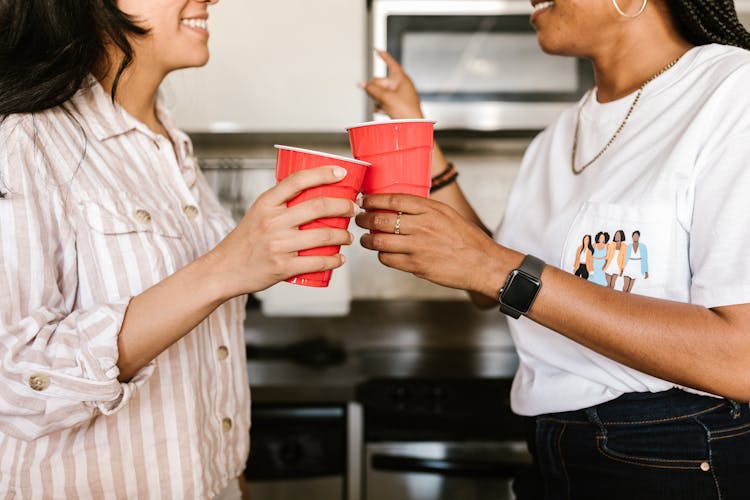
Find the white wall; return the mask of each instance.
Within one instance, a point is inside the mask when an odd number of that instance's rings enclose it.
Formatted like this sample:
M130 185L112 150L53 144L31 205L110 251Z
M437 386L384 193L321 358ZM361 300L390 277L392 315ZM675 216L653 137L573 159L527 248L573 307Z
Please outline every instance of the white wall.
M172 109L178 126L190 132L319 132L342 131L346 126L363 121L366 115L366 98L356 84L366 79L367 43L366 0L277 0L269 1L225 0L210 9L209 23L211 58L206 67L179 71L170 76L162 88L168 107Z

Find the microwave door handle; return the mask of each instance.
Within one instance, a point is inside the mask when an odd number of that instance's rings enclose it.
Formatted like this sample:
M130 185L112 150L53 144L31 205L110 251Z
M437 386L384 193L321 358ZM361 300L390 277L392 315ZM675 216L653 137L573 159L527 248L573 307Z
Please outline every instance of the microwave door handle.
M526 464L510 461L485 461L450 459L439 459L381 454L375 454L370 457L372 470L392 472L413 473L430 473L445 476L486 479L512 479L524 468Z

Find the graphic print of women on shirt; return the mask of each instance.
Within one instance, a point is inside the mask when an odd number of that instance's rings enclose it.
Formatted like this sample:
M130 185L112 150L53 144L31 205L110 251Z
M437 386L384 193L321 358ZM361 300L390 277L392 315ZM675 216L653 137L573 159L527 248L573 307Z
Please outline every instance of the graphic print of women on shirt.
M591 235L588 234L583 236L581 244L576 251L576 257L573 264L573 270L575 275L587 280L591 271L593 271L593 255L594 249L591 241Z
M632 234L633 243L627 248L626 262L623 274L624 279L623 292L630 293L635 283L638 278L648 279L648 251L646 245L640 242L640 231L636 230Z
M615 289L617 278L622 275L625 264L626 252L625 235L624 230L620 229L614 232L613 241L607 247L607 259L605 263L605 273L608 287Z
M590 234L584 235L573 256L573 273L577 276L597 284L615 289L618 278L622 277L624 282L621 290L626 293L631 293L638 279L649 279L648 249L640 240L640 230L633 231L631 245L626 244L626 232L622 229L618 229L615 233L611 243L609 233L602 231L596 233L592 246Z
M594 249L592 253L593 265L593 271L589 276L588 280L603 286L607 286L607 282L604 270L606 262L607 252L607 244L609 241L609 234L605 232L598 232L595 237Z

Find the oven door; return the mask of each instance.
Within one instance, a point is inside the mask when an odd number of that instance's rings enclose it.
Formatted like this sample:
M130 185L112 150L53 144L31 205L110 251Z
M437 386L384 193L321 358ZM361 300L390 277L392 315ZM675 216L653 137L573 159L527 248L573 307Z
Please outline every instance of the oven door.
M515 0L493 1L488 0L462 1L449 0L415 1L375 0L373 4L373 44L375 48L385 48L400 62L412 78L421 96L425 115L437 121L436 127L443 129L500 130L539 130L547 126L564 110L579 99L594 83L592 66L588 60L547 55L539 47L535 31L529 21L531 2ZM384 76L387 71L379 57L373 57L373 75Z
M449 500L506 500L515 498L512 491L512 479L531 459L524 442L397 442L367 443L366 448L365 500Z
M300 499L311 500L335 500L345 498L346 450L346 408L339 406L310 406L254 405L252 414L253 422L251 432L251 451L245 474L251 497L255 499L292 500Z

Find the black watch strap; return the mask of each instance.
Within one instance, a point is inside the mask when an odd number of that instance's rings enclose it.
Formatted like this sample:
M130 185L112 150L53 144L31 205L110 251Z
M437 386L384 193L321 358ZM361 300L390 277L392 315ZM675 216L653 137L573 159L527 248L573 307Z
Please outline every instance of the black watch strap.
M539 279L541 278L541 275L546 265L544 261L538 258L531 255L526 255L520 266L517 268L520 270Z
M504 291L511 281L511 277L518 271L533 278L541 283L541 276L546 264L544 261L531 255L526 255L524 259L518 268L512 272L505 284L501 289L498 299L500 303L500 312L510 316L516 319L518 318L531 307L536 294L531 299L525 311L520 311L504 303L502 299Z

